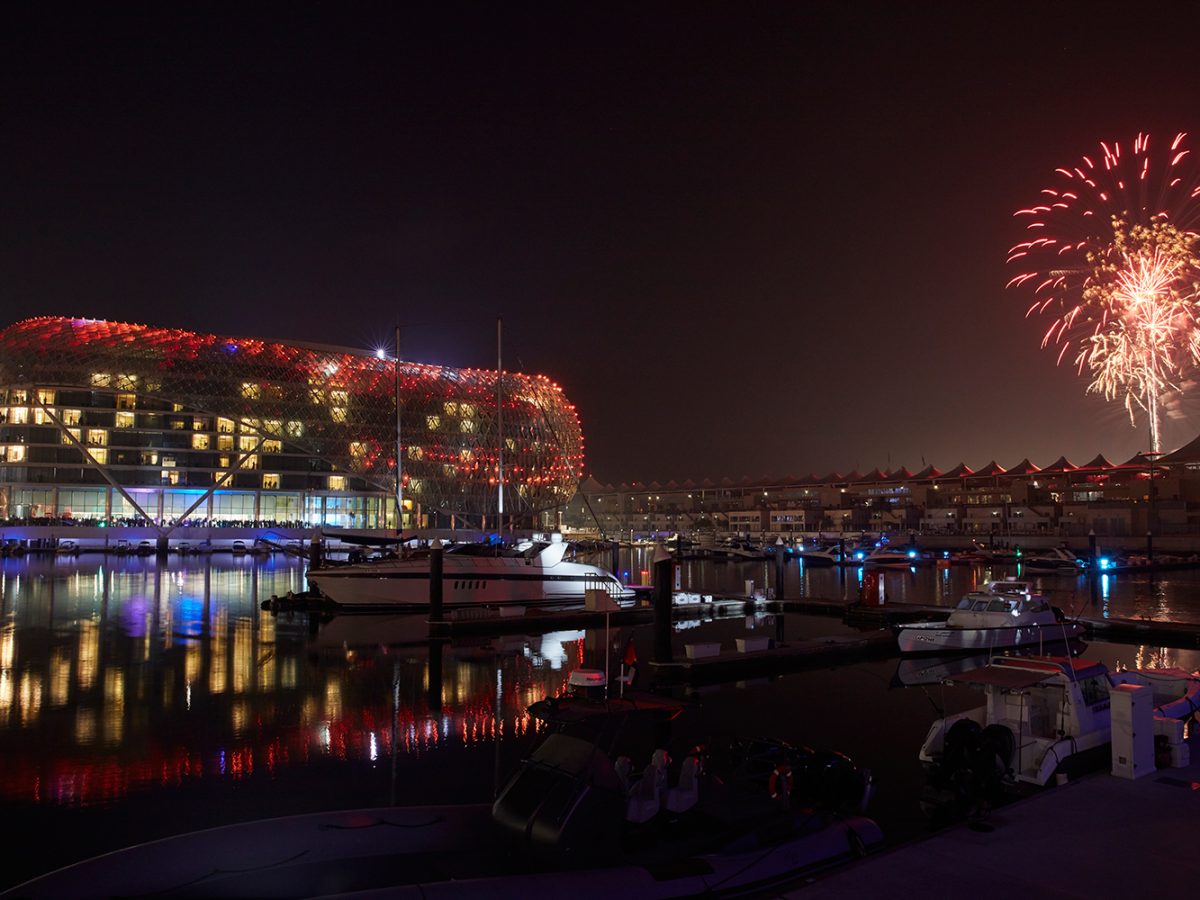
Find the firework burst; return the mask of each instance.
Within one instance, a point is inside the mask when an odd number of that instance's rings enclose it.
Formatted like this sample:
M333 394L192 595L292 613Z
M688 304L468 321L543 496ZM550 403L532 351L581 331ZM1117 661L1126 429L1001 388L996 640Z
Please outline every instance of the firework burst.
M1200 222L1200 171L1181 133L1157 156L1151 152L1150 135L1139 134L1128 153L1118 144L1102 143L1096 159L1085 155L1077 166L1056 168L1054 184L1042 190L1042 202L1014 213L1025 225L1027 238L1010 249L1008 262L1023 268L1007 285L1032 290L1033 299L1025 315L1049 314L1054 317L1042 340L1042 347L1057 346L1059 364L1073 349L1076 368L1092 377L1087 390L1124 402L1133 423L1138 408L1148 413L1152 450L1159 451L1159 412L1164 396L1179 391L1186 370L1200 362L1200 240L1195 229Z

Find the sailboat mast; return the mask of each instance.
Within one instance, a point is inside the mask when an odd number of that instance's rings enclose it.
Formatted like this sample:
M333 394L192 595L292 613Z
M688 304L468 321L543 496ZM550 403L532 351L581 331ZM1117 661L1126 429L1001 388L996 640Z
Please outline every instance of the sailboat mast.
M402 424L400 351L401 337L401 330L398 323L395 328L395 373L396 439L395 455L396 459L396 528L397 536L403 536L402 473Z
M503 531L504 500L504 485L503 452L504 447L502 401L503 397L502 384L502 317L497 317L497 369L496 392L497 420L498 444L498 531Z

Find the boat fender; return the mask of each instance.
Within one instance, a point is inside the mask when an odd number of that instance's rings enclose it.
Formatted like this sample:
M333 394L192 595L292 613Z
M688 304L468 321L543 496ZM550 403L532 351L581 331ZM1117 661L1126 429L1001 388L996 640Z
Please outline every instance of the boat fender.
M772 799L789 800L794 781L791 766L785 763L779 763L774 769L769 777L768 789Z

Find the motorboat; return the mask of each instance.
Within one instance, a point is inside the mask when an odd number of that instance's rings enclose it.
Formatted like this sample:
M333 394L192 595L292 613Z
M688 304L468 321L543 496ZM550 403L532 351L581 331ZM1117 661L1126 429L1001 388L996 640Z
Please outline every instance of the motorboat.
M935 721L924 739L918 756L929 776L925 800L931 805L962 805L973 790L983 792L1007 785L1046 786L1063 768L1080 768L1089 756L1110 744L1112 731L1110 695L1116 685L1139 685L1152 688L1155 720L1186 720L1200 707L1200 676L1180 669L1150 669L1110 672L1104 664L1068 657L993 657L987 665L951 675L948 682L976 686L985 692L985 704Z
M710 551L712 558L716 561L724 561L745 562L760 561L772 558L774 554L773 549L761 547L749 541L739 540L731 540L724 543L715 545Z
M882 830L863 811L871 796L872 779L845 756L769 740L730 739L686 747L674 763L669 748L651 737L671 712L670 704L583 712L559 724L569 703L542 709L550 717L549 732L503 786L493 804L359 809L262 820L174 836L85 860L18 885L2 897L166 896L467 898L514 900L547 895L597 900L614 897L659 898L763 893L861 856L882 845ZM646 754L625 755L624 749L644 745Z
M1084 570L1085 562L1064 546L1021 556L1018 560L1024 573L1071 575L1078 575Z
M834 566L846 564L846 559L849 555L838 545L822 548L814 547L797 550L796 555L807 566Z
M1028 645L1042 645L1052 642L1067 642L1083 635L1084 628L1081 623L1066 619L1061 610L1050 605L1042 595L1034 593L1030 582L1013 579L987 582L983 590L967 593L945 621L908 623L896 627L897 641L902 654L990 651Z
M80 546L77 541L70 539L64 539L59 541L56 547L56 554L60 555L69 555L74 556L80 554Z
M466 544L452 546L443 552L443 602L445 609L481 607L582 606L588 590L602 590L615 600L632 600L636 593L600 566L566 559L568 545L557 532L545 540L523 540L512 545ZM335 603L347 609L427 609L430 601L430 554L416 553L406 556L312 569L307 573L310 584Z
M143 540L139 542L136 551L136 555L141 556L147 556L155 554L155 545L151 542L147 540Z
M863 565L869 567L902 568L933 565L934 561L932 557L923 553L915 547L893 547L885 545L871 550L862 561Z
M245 542L242 540L233 540L231 547L231 552L236 555L241 555L247 553L247 548Z

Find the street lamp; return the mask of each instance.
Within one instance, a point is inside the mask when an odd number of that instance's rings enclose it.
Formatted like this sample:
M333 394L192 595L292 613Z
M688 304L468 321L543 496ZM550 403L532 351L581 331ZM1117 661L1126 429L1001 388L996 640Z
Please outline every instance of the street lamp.
M1146 550L1148 563L1153 563L1153 532L1157 526L1155 506L1156 491L1155 484L1155 460L1163 455L1163 452L1151 450L1142 454L1148 461L1149 484L1148 489L1148 509L1146 541Z

